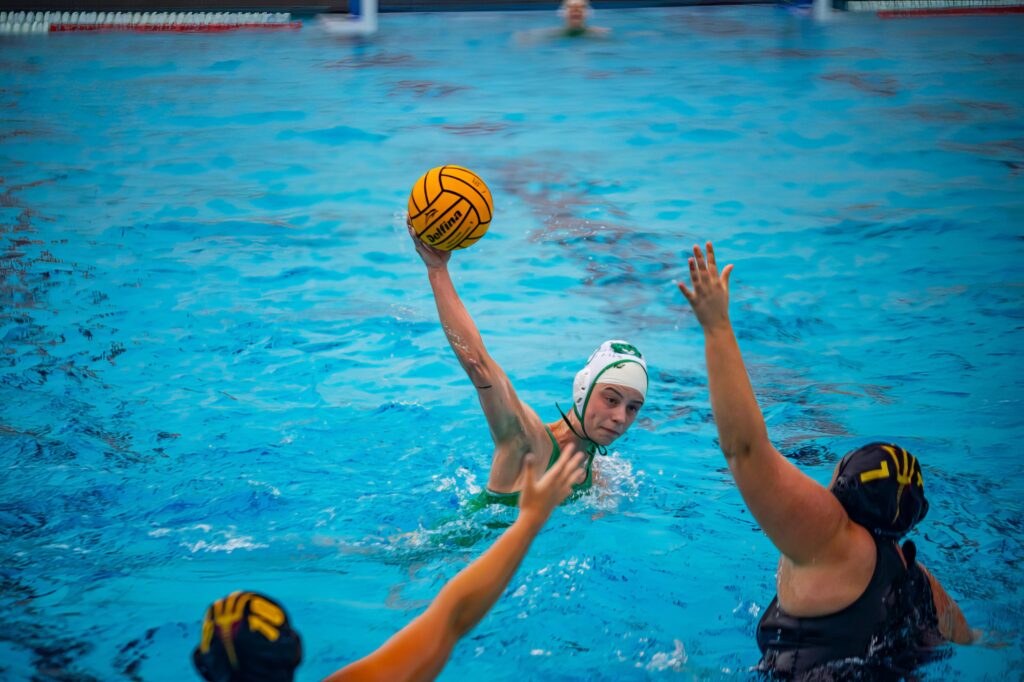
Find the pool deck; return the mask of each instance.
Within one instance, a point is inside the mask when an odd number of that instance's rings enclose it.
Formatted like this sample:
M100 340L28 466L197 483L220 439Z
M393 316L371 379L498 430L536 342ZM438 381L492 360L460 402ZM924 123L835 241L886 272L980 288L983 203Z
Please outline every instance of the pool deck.
M0 11L150 11L249 11L290 12L297 15L347 11L349 0L44 0L0 0ZM495 11L538 10L551 9L557 6L557 0L380 0L379 12L470 11L478 10ZM738 4L767 4L761 0L599 0L592 3L598 9Z

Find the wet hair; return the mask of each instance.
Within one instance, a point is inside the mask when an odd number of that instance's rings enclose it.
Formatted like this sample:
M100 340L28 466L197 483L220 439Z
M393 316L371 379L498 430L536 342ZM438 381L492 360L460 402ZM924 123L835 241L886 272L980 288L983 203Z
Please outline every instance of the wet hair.
M865 445L845 455L839 464L835 480L831 489L852 520L877 535L898 538L903 536L926 516L929 506L924 494L922 471L916 458L899 445L877 442Z
M295 670L302 660L301 637L292 627L282 606L271 598L255 592L235 592L209 606L204 617L201 642L193 652L193 663L202 677L210 682L292 682Z

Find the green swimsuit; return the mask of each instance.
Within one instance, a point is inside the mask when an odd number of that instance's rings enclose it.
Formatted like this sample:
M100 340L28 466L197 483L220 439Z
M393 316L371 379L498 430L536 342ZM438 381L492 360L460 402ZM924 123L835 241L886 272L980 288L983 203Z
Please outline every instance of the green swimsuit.
M520 492L504 493L496 493L486 488L480 494L470 500L467 510L474 512L493 504L497 504L516 508L519 500ZM574 492L568 499L573 499L580 493L592 487L592 463L596 447L592 445L587 448L588 457L586 463L586 476L583 482L573 486ZM558 460L560 456L560 448L550 428L545 427L552 444L552 450L546 470L550 469Z

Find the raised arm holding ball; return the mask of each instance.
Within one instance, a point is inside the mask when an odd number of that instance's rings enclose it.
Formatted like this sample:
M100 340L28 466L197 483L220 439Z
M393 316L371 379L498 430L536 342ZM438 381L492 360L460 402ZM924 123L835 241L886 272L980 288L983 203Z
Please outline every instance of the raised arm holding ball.
M417 251L426 266L441 324L452 349L474 386L490 429L494 450L486 491L482 495L483 501L514 506L522 489L525 472L522 460L528 451L539 454L529 467L533 476L538 477L559 460L560 453L569 446L586 452L585 478L577 487L583 490L593 483L593 454L602 453L631 426L644 402L648 385L646 361L635 347L624 341L606 341L590 357L586 365L576 376L572 390L572 409L557 420L545 424L532 408L519 399L507 375L487 351L479 331L456 291L448 269L451 254L437 238L430 239L456 209L460 202L444 195L458 192L466 196L467 210L473 210L469 194L460 183L446 181L444 170L452 166L431 170L415 185L409 208L409 230ZM489 222L490 194L480 180L486 199L487 218Z

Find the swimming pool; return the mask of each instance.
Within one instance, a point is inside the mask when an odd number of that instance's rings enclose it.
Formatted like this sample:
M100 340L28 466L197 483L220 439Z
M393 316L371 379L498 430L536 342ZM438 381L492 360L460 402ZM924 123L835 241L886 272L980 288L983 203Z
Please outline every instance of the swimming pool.
M595 22L615 29L610 41L564 42L522 39L557 20L549 12L384 16L380 36L365 45L335 42L310 27L290 34L166 35L61 35L5 40L1 54L3 154L0 352L0 540L3 612L0 675L8 679L184 680L205 605L234 588L263 590L284 602L306 642L298 680L315 680L384 642L495 536L502 512L464 519L457 508L485 483L490 451L485 421L436 321L423 268L405 237L401 214L409 184L429 166L455 161L479 171L495 194L497 217L487 238L453 258L452 273L493 354L545 420L569 400L572 375L602 339L625 336L640 346L652 366L652 390L638 424L599 465L613 491L557 511L496 608L457 649L441 680L549 680L746 679L758 658L753 629L774 591L775 552L747 514L713 439L699 330L671 281L684 274L680 253L696 239L714 238L722 260L735 263L733 317L775 443L823 482L836 458L856 444L884 436L907 446L924 464L932 510L913 538L972 623L1006 645L963 648L926 670L926 679L1017 679L1022 661L1022 417L1021 362L1024 147L1021 17L886 21L848 16L826 27L769 7L603 11Z

